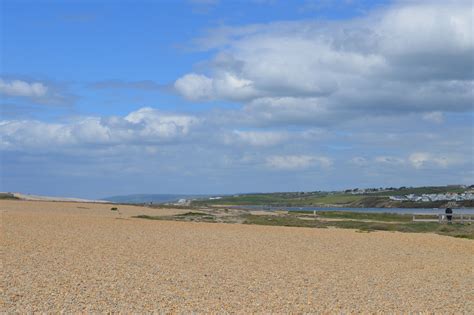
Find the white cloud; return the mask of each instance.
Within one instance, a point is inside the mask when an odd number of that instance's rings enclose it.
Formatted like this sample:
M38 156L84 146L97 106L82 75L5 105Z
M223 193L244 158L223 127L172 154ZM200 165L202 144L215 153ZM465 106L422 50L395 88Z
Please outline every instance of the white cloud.
M430 153L422 152L416 152L407 157L412 166L418 169L426 167L434 167L432 166L438 167L445 168L452 165L461 163L464 161L460 158L455 156L441 155L434 155Z
M376 156L374 160L377 163L385 164L390 165L399 165L404 163L404 159L398 157L390 156Z
M95 175L105 170L120 177L123 171L132 170L149 177L148 182L139 176L128 177L142 189L149 189L151 183L157 183L156 189L224 191L235 191L295 189L300 182L307 189L365 185L440 184L461 181L468 184L472 178L472 120L473 62L472 5L468 1L401 1L354 20L274 22L266 24L217 28L199 41L200 48L216 55L198 64L193 72L185 73L173 83L175 91L190 101L214 101L211 111L202 111L197 114L178 114L143 108L123 116L66 118L59 121L11 120L0 121L0 144L4 172L10 172L10 183L23 178L32 171L60 170L68 175L72 172ZM17 97L25 97L39 103L64 102L63 90L51 82L3 79L0 83L0 92L14 103ZM94 86L161 90L159 84L149 81L104 81ZM330 176L309 176L307 170L331 169ZM221 100L233 102L232 109L218 109ZM53 117L48 113L13 117ZM445 121L448 128L433 125ZM44 164L32 161L44 160Z
M273 169L288 170L304 169L309 168L313 166L318 166L322 168L328 168L333 164L330 158L320 156L300 155L274 155L266 158L266 164L268 167Z
M212 86L212 79L206 76L193 73L184 76L180 78L176 81L174 85L176 90L180 93L186 98L190 100L206 100L211 99L213 95Z
M233 130L233 131L224 135L224 142L229 145L236 144L240 144L249 145L257 147L262 147L273 146L281 143L289 139L289 134L285 132L273 131L249 131Z
M426 1L420 2L404 1L370 13L363 18L346 21L330 22L310 21L278 22L237 27L224 27L213 30L204 38L199 39L200 48L207 50L218 50L215 58L210 62L207 76L193 73L185 75L175 81L175 89L189 100L225 100L245 102L244 113L264 124L267 119L282 122L299 123L346 120L359 115L387 114L415 112L461 112L472 111L472 93L474 89L472 57L474 53L473 12L471 1ZM428 114L425 119L440 120L439 114ZM285 109L282 104L283 100L287 103Z
M414 153L409 156L409 160L412 165L416 168L420 168L426 164L427 162L431 160L431 158L430 154L426 153Z
M206 76L193 73L185 75L177 80L174 85L175 89L186 98L193 101L219 99L242 100L251 98L257 95L257 92L253 89L252 82L249 80L239 78L235 74L226 72L212 78Z
M29 81L18 79L10 79L0 78L0 96L4 96L6 98L24 98L34 103L48 105L72 105L77 98L75 95L70 94L65 86L58 84L35 81Z
M224 144L229 145L239 145L259 147L270 147L278 145L283 145L293 143L313 143L328 140L329 135L327 131L322 129L310 129L312 128L299 131L262 130L260 129L254 130L233 130L229 132L224 132L221 137Z
M256 99L246 104L240 113L240 120L249 122L253 124L260 125L272 124L276 125L281 124L291 124L324 125L331 122L335 119L342 118L343 114L336 115L335 111L331 111L325 103L323 99L315 98L273 97L275 98L266 97Z
M127 144L142 145L168 143L182 139L188 135L191 128L199 123L199 119L194 116L165 113L149 108L142 108L124 117L112 117L108 118L92 117L84 117L68 123L49 123L32 120L0 121L0 144L3 150L35 150L42 151L59 150L72 147L82 148L91 145L97 145L110 146Z
M38 82L28 82L20 80L12 80L8 81L0 78L0 94L8 96L19 96L24 97L37 98L42 97L46 95L48 91L48 87L42 83Z
M433 112L423 113L422 118L423 120L435 123L440 124L444 121L444 116L442 112L437 111Z
M159 111L151 108L142 108L128 115L123 119L135 125L140 125L142 129L140 134L146 137L150 136L165 137L172 137L176 135L186 135L192 126L198 123L198 119L196 117L187 115L181 115L165 113Z
M470 51L474 48L473 39L474 34L472 24L474 13L471 1L460 0L462 1L427 1L416 3L404 3L394 7L383 14L382 19L378 25L380 29L380 33L385 35L382 39L381 44L382 50L390 55L400 55L439 52L456 54Z

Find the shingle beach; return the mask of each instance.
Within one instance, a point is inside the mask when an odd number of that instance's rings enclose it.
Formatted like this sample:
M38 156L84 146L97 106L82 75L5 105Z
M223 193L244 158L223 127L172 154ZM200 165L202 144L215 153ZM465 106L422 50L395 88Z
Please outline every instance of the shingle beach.
M131 218L140 214L174 214L182 210L151 209L119 205L119 211L110 211L111 205L66 202L0 201L1 220L2 294L0 308L1 312L190 312L277 312L281 313L318 312L405 312L474 313L474 241L432 234L391 233L387 232L360 233L353 230L278 227L234 224L155 221Z

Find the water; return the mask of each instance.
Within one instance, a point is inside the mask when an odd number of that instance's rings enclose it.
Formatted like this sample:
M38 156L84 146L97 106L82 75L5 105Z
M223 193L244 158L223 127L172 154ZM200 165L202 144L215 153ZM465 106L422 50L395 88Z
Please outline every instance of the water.
M439 213L444 213L445 209L435 208L347 208L343 207L339 208L332 208L310 207L288 207L266 206L234 206L233 208L256 210L274 211L278 210L291 211L306 211L310 212L317 211L345 211L349 212L370 213L388 213L407 214L411 214L415 213L419 214L428 213L426 214ZM469 214L474 215L474 208L453 208L453 213L465 214Z

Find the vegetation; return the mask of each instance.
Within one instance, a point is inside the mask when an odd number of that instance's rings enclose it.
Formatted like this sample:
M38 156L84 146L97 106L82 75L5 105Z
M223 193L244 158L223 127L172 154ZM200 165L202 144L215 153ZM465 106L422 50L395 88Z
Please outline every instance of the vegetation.
M317 211L317 217L324 218L344 219L355 220L368 220L390 222L412 222L412 215L408 214L382 213L361 213L357 212L337 211ZM306 211L292 211L291 214L296 215L303 215L309 217L313 217L313 213Z
M137 218L153 220L164 220L185 221L206 222L215 222L215 216L211 215L212 214L193 212L188 212L188 213L173 215L175 216L157 216L141 215L135 216L132 218Z
M474 226L470 224L454 224L450 225L444 224L440 224L436 222L409 222L404 218L393 217L397 221L392 221L387 217L382 219L386 222L380 222L381 217L374 214L368 214L364 220L343 220L339 221L311 220L303 220L293 215L285 216L270 216L246 215L244 223L248 224L268 225L279 226L307 227L322 228L333 227L337 228L354 229L367 232L378 231L383 231L419 233L433 233L450 236L463 238L474 239ZM337 215L332 213L326 213L326 217L334 217ZM360 213L350 213L349 216L357 217Z
M327 211L323 212L318 212L315 218L312 213L305 212L291 212L287 214L279 215L254 215L249 212L244 214L240 212L235 214L235 216L220 216L208 213L200 212L189 212L172 216L155 216L141 215L134 217L143 219L156 220L168 220L183 221L206 222L219 222L236 223L277 226L317 228L327 228L331 227L335 228L354 229L364 232L383 231L421 233L434 233L442 235L472 239L474 239L474 225L468 224L454 224L450 225L433 222L412 222L411 215L383 213L364 213L333 211Z
M245 194L233 196L224 196L220 199L206 200L202 199L193 201L193 206L202 206L206 205L210 206L227 205L245 206L249 205L272 206L294 206L298 207L305 206L328 207L353 207L360 208L375 207L414 208L433 208L444 207L447 201L420 202L410 201L394 201L389 199L389 196L414 194L419 195L423 194L446 193L462 193L467 189L461 186L454 185L452 186L414 187L386 188L375 188L362 190L356 189L349 189L343 192L323 192L319 191L309 192L260 193L252 194ZM474 207L474 201L470 200L456 202L462 207Z
M0 193L0 200L17 200L20 199L13 194L14 193Z
M462 186L454 185L452 186L435 186L413 187L401 187L393 190L389 190L378 192L373 192L374 195L392 196L399 195L417 194L418 195L425 194L450 193L462 193L467 189L460 187Z
M171 217L161 216L156 216L142 215L138 215L136 216L132 216L132 218L136 218L152 220L169 220L170 218Z
M364 197L360 195L345 194L341 193L337 194L317 193L269 193L267 194L248 194L236 196L228 196L215 200L197 200L193 202L193 205L252 205L297 206L311 205L328 204L334 204L343 205L363 199Z
M152 220L165 220L169 219L169 217L161 216L156 216L142 215L138 215L136 216L132 216L132 218L136 218Z
M191 216L207 216L208 214L200 212L188 212L181 214L177 214L176 216L186 217Z

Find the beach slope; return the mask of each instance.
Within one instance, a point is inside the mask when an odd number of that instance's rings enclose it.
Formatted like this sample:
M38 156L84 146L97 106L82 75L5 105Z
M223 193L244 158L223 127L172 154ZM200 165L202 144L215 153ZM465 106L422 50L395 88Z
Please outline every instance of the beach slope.
M164 215L178 213L183 210L151 209L119 205L117 211L110 210L112 205L87 203L2 200L0 204L1 218L2 276L0 312L81 312L142 312L149 311L172 312L190 311L203 312L378 312L412 312L473 313L473 263L474 241L430 234L395 233L383 232L361 233L353 230L280 227L234 224L157 221L130 218L137 214Z

